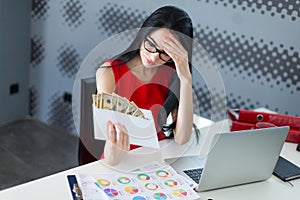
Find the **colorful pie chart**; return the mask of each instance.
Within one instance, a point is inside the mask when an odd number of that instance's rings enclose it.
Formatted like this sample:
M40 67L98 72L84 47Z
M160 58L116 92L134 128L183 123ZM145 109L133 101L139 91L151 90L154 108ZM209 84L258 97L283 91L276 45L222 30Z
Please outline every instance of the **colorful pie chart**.
M137 190L139 189L134 186L127 186L126 188L125 186L125 191L130 194L134 194L138 193L139 190Z
M120 177L116 180L120 183L123 184L129 184L131 182L130 178L126 177Z
M146 185L145 183L145 188L149 190L157 190L159 188L157 184L153 183L147 183Z
M172 194L178 197L183 197L187 196L188 193L184 190L182 189L177 189L175 190L171 193L174 193Z
M147 174L138 174L137 177L139 180L146 181L150 180L150 176Z
M169 175L170 174L166 171L164 170L160 170L156 172L156 175L162 178L168 177Z
M155 193L153 196L154 199L157 200L166 200L167 198L167 196L163 193Z
M105 194L110 197L115 197L119 194L118 193L115 189L111 188L107 188L105 189L104 190Z
M106 179L99 179L98 178L97 183L99 183L99 185L104 186L109 186L110 185L110 181Z
M174 180L167 180L163 183L167 186L170 187L174 187L178 185L178 182Z
M140 196L135 196L135 198L134 196L132 200L148 200L144 197Z

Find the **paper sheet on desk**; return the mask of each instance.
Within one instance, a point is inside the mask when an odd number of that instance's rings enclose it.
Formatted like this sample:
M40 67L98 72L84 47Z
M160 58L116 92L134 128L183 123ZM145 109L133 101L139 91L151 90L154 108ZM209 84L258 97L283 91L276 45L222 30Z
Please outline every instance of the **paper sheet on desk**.
M155 125L151 111L147 110L141 109L147 119L144 119L132 116L122 113L116 111L101 109L96 108L93 104L94 133L95 139L102 140L106 140L108 131L107 128L107 121L110 120L114 123L118 122L125 125L128 132L129 138L130 143L133 144L148 147L155 148L159 148L159 145Z
M134 199L144 200L149 199L171 199L175 200L180 199L198 199L199 197L193 189L195 187L195 183L178 174L174 169L167 165L153 170L142 171L129 173L119 173L117 172L109 174L81 174L77 175L83 195L83 199L95 200L110 199L119 199L123 200Z

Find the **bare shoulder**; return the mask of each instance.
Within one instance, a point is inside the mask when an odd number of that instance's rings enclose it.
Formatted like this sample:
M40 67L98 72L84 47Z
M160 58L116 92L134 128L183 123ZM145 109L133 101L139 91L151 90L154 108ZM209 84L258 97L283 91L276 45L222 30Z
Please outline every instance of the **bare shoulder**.
M104 62L102 65L101 64L97 70L96 74L96 78L98 79L104 76L106 77L108 76L110 76L108 77L113 76L112 68L111 67L111 63L109 62Z
M103 64L98 67L97 71L98 71L100 70L105 71L105 69L111 69L111 65L112 66L110 62L104 62Z
M99 92L107 92L112 93L114 89L115 83L114 75L111 67L111 63L110 62L106 62L99 66L99 67L96 72L96 76L97 90Z

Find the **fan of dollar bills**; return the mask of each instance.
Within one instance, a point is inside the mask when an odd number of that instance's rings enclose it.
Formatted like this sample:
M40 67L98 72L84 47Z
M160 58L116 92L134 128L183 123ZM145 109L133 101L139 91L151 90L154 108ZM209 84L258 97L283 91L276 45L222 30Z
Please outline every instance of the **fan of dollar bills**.
M146 119L143 113L134 102L130 102L129 100L114 93L113 94L105 93L97 93L99 94L94 94L92 95L93 101L94 106L101 109L111 110L116 111L133 116L142 118Z

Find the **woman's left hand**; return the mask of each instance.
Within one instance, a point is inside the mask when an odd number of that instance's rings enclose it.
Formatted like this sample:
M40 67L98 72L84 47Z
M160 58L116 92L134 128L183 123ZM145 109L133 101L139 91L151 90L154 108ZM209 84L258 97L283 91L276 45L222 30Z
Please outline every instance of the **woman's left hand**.
M191 82L191 73L189 67L188 53L186 49L184 48L180 42L175 36L174 34L170 33L169 32L168 36L164 36L163 39L164 50L171 58L174 61L177 73L180 80L182 80L184 79L190 82Z

